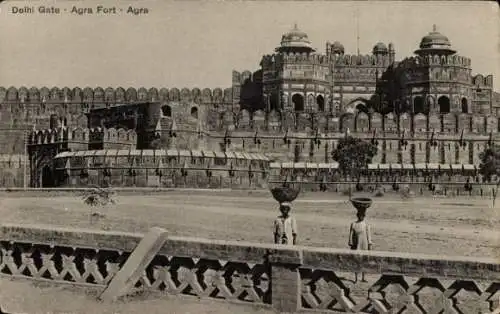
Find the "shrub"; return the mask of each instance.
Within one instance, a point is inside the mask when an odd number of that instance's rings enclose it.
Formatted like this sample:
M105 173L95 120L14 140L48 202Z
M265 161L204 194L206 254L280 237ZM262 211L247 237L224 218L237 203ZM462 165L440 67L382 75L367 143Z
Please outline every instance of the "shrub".
M377 197L383 197L385 194L382 188L379 188L375 191L374 196Z

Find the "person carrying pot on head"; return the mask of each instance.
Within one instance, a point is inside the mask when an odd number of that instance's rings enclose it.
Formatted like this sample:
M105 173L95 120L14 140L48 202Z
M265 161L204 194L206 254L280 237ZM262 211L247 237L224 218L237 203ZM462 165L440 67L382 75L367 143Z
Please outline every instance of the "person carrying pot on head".
M297 228L297 224L295 218L289 214L291 207L291 203L287 202L281 202L280 205L280 209L281 215L277 217L274 223L274 244L297 245L297 237L298 233Z
M351 223L350 228L348 246L353 250L372 250L372 245L371 228L365 219L366 209L359 209L357 212L357 221ZM364 274L365 273L361 273L362 278L361 279L362 282L366 282ZM355 273L355 282L359 281L358 280L358 275L359 274Z

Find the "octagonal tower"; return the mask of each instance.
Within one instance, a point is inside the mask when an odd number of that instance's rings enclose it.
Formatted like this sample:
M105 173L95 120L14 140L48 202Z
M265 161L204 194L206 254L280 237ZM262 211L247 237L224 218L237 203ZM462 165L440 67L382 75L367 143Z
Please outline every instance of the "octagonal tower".
M471 66L470 59L457 55L456 51L452 49L449 38L437 31L435 24L433 30L421 39L420 46L415 52L416 56L403 60L400 65L403 70L402 80L406 90L409 107L414 115L421 114L436 114L441 116L442 123L438 130L447 132L450 128L445 126L444 122L450 113L472 113L471 102L473 95L471 80Z
M271 55L264 56L261 62L261 66L263 74L263 92L267 105L267 110L293 111L297 113L307 111L324 111L328 110L329 98L331 94L332 80L330 73L330 66L326 55L316 54L306 33L298 29L296 24L293 29L282 36L281 42L280 46L275 49L276 53Z

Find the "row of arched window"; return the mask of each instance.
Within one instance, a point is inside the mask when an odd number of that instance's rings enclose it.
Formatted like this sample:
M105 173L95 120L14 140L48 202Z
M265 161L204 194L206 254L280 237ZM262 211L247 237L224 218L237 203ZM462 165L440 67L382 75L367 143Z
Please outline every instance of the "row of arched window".
M305 104L304 97L300 94L297 93L292 96L292 100L293 106L295 111L304 111L305 109ZM325 101L323 96L319 94L316 98L316 102L317 110L321 112L325 111ZM313 106L312 101L310 101L307 105L310 110L312 106Z
M170 106L168 105L164 105L161 109L163 117L172 117L172 110ZM191 118L198 119L198 108L196 107L192 107L190 111Z
M425 103L424 98L420 96L414 97L413 104L414 112L415 114L428 112L428 103ZM451 108L450 99L446 96L442 96L438 98L439 113L451 113ZM469 108L467 98L462 98L460 103L461 107L461 113L469 113Z

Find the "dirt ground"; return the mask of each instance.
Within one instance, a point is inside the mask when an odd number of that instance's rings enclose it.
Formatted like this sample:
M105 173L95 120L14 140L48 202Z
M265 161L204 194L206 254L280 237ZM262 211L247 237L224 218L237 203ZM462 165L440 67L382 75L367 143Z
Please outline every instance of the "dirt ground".
M151 226L165 227L172 235L219 239L252 241L264 243L272 241L272 221L278 214L277 204L267 192L224 191L220 192L195 191L171 192L153 195L116 195L117 204L96 209L105 216L89 221L90 208L84 205L81 196L37 197L9 197L7 192L0 200L0 219L1 223L40 224L135 232L146 232ZM497 227L500 221L500 199L494 208L490 199L456 198L416 198L404 200L397 196L374 198L373 206L367 211L367 220L371 223L375 250L417 253L500 258L500 231ZM309 246L346 248L349 225L355 218L355 211L345 196L318 192L302 194L294 203L292 211L298 222L300 244Z
M31 224L139 232L146 232L150 227L157 226L165 228L173 235L219 239L272 242L272 221L278 214L277 204L267 192L222 191L218 192L196 191L170 191L162 194L146 195L116 195L117 204L97 209L103 216L90 222L90 208L84 205L81 196L27 197L11 196L7 193L0 195L0 223ZM500 207L498 203L493 208L491 200L461 197L416 198L404 200L397 196L374 198L374 203L367 213L367 220L371 223L375 250L432 254L500 258L500 231L497 227L500 221ZM12 312L47 313L135 313L144 310L146 304L151 313L176 313L249 313L268 314L272 311L252 307L188 298L135 299L128 302L113 305L96 302L91 296L62 287L38 287L28 282L12 282L7 279L0 279L0 306L6 299L10 305L23 304L23 311ZM294 203L292 211L299 224L300 245L346 248L349 224L355 217L355 211L345 196L318 192L303 194ZM58 310L54 312L54 304L58 304Z
M129 300L123 300L113 303L99 302L95 300L95 291L82 291L82 289L59 286L40 286L28 281L12 281L8 279L0 279L0 305L3 312L11 314L57 314L61 313L82 314L134 314L138 313L165 314L233 314L237 313L268 314L273 314L273 311L246 304L235 304L219 301L179 296L171 297L163 294L160 298L153 295L143 298L136 298Z

